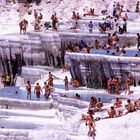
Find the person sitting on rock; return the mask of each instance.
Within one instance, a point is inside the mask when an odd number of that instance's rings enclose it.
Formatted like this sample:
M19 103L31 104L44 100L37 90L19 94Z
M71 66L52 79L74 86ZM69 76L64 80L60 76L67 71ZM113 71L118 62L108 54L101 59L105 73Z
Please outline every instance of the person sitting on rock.
M139 99L135 101L134 104L136 110L139 110L140 108L140 99Z
M86 16L98 16L95 14L95 10L94 9L90 9L90 11L88 13L84 14L84 18Z
M11 78L10 74L7 74L5 77L6 86L10 86L11 84Z
M79 82L77 80L73 80L72 85L74 88L78 88L79 86Z
M101 98L98 98L98 100L96 104L97 111L101 111L103 106L103 101L102 103Z
M63 67L62 73L65 72L67 72L69 69L68 65L66 63Z
M127 105L126 103L125 107L127 110L126 114L130 113L135 111L135 106L130 102L132 101L128 99L127 101Z
M113 106L111 106L109 111L108 112L109 118L112 118L117 117L116 112L116 111Z
M108 13L108 11L107 10L103 10L101 11L102 15L107 15Z
M79 25L77 21L75 21L73 25L74 26L69 29L75 29L73 30L79 29Z
M96 97L91 97L88 109L90 111L94 114L94 112L98 111L97 110L96 107L97 101Z
M116 99L116 100L114 104L114 108L116 108L117 117L118 116L124 115L123 114L123 110L122 103L121 99L117 98Z

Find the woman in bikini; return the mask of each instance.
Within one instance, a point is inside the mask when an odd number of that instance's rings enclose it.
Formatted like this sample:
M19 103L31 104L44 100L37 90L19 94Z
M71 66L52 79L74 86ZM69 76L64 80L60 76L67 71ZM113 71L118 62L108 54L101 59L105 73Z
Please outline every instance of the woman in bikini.
M95 122L93 116L89 113L90 114L86 116L86 124L88 127L89 129L88 134L89 136L92 131L96 132L94 131L96 131L95 128Z

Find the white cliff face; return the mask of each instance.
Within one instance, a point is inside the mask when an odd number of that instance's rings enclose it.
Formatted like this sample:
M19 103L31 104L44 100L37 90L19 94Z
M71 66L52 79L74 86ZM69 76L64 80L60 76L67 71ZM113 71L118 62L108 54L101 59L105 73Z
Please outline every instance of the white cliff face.
M129 57L111 56L107 55L93 54L71 53L67 52L65 56L66 64L68 64L70 68L71 73L73 77L71 78L76 79L77 79L82 86L96 87L97 86L99 88L107 86L105 84L105 83L108 77L110 77L113 75L114 75L120 78L120 81L123 85L124 83L129 76L133 77L136 83L137 84L140 79L140 70L139 72L140 64L140 58L138 57Z

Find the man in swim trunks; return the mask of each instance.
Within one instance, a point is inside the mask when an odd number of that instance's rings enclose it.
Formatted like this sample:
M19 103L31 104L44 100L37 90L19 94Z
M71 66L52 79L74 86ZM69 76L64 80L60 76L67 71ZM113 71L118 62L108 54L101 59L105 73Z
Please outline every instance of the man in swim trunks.
M42 92L41 85L40 87L39 83L37 83L34 89L34 93L36 93L36 97L38 101L40 97L40 93Z
M135 111L135 107L132 102L131 104L131 100L128 99L127 101L127 105L126 103L125 107L127 110L126 114L130 113Z
M111 106L109 111L108 112L109 118L113 118L117 116L116 113L116 112L113 106Z
M31 100L31 86L30 81L27 81L26 87L27 93L27 99Z

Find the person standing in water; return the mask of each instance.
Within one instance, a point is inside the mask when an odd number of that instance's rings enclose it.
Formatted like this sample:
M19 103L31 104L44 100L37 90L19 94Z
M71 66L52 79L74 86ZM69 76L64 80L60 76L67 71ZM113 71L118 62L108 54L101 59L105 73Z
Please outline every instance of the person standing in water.
M48 80L48 85L51 86L53 86L53 79L57 77L55 76L50 72L49 71L49 76L47 82Z
M27 81L26 87L27 93L27 99L31 100L31 86L30 81Z
M68 79L66 75L64 79L63 82L64 80L65 90L69 90L68 85L69 81L68 83Z
M46 100L48 99L52 91L53 93L55 89L49 86L49 84L48 86L46 82L44 82L44 86L45 92L44 96Z
M40 87L39 83L37 83L34 89L34 93L36 93L36 97L38 101L40 97L40 93L42 92L41 85Z

